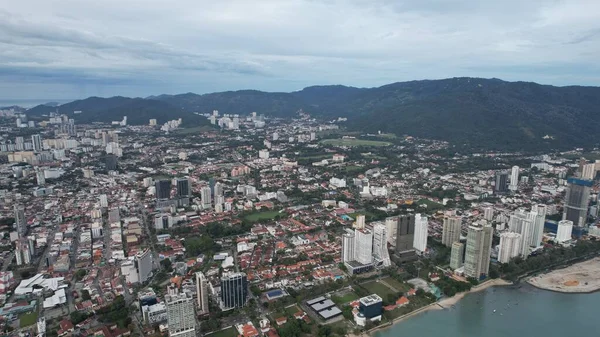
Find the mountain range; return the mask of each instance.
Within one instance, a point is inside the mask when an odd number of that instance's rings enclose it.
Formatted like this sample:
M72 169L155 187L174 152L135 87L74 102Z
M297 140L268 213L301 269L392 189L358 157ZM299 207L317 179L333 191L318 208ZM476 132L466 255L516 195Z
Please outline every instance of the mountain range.
M450 141L456 144L495 149L524 149L565 148L597 144L600 127L600 87L569 86L559 87L528 82L508 82L497 79L463 78L437 80L426 80L395 83L373 88L357 88L338 85L328 86L314 86L290 93L265 92L253 90L231 91L199 95L192 93L134 98L119 97L105 98L92 97L54 107L41 105L28 110L27 114L36 115L45 114L57 110L62 113L71 113L77 110L84 111L75 118L80 123L86 122L119 120L126 114L130 124L147 124L149 118L155 118L161 123L167 120L181 117L185 121L195 124L206 123L205 119L193 112L207 113L216 110L225 113L246 115L253 111L267 116L280 117L293 117L300 110L325 119L348 117L346 128L368 132L384 132Z

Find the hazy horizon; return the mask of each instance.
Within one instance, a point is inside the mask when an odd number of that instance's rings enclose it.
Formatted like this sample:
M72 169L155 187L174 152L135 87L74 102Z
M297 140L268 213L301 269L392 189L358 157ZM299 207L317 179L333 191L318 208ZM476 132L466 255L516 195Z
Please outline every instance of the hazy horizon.
M600 66L596 63L600 50L600 2L591 0L557 1L546 0L490 2L468 0L390 1L293 0L287 1L267 0L252 2L236 0L225 3L183 0L176 6L164 1L129 2L106 0L95 3L67 0L52 2L33 0L24 2L11 2L0 11L0 70L0 100L24 101L43 97L52 100L77 99L93 96L107 97L119 95L133 97L191 92L204 93L245 89L286 92L299 90L307 86L338 84L359 87L373 87L400 81L462 77L498 78L509 81L526 81L555 85L600 85Z

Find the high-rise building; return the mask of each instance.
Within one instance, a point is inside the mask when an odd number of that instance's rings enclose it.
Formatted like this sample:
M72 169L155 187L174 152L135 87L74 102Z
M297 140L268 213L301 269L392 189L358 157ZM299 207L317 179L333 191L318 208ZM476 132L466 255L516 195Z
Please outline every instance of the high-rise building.
M563 216L563 220L568 220L572 221L574 226L581 227L585 226L587 220L587 216L589 201L591 187L593 186L593 181L573 178L569 178L567 181L567 186Z
M464 271L466 276L480 279L483 275L487 275L489 271L489 264L491 247L493 230L492 226L469 226L468 230L467 239L466 251L464 265Z
M397 235L396 252L408 251L412 250L414 237L415 216L411 214L399 216L398 220L397 231Z
M537 213L533 212L526 212L520 209L520 211L513 213L510 218L509 224L509 228L511 232L519 233L521 235L520 240L521 238L520 247L521 251L520 255L525 258L527 258L530 252L530 247L534 245L535 238L534 237L535 222L537 217Z
M208 314L209 312L208 291L209 293L208 284L208 280L202 272L197 272L196 275L197 300L198 309L197 313L200 315Z
M205 209L207 209L211 207L212 201L211 194L211 190L209 186L205 186L200 189L202 207Z
M106 194L101 194L99 197L99 199L100 207L107 208L108 206L108 199Z
M194 311L194 306L193 299L185 293L179 293L176 288L170 288L168 294L164 296L167 309L167 317L169 336L174 337L196 337L196 319Z
M507 263L513 258L517 256L521 255L521 234L513 232L505 232L500 235L500 239L498 255L498 261L502 263Z
M452 244L451 253L450 266L452 270L454 270L458 269L464 265L464 251L465 247L463 243L457 241Z
M19 236L20 237L22 237L26 234L27 230L27 220L25 216L25 209L23 205L15 205L14 208L14 215L16 227L16 230Z
M176 184L177 190L177 197L188 197L191 195L190 186L190 182L188 178L180 178L178 179L177 180L177 186Z
M495 182L494 191L496 194L500 194L508 192L508 185L507 187L508 181L508 173L504 171L500 171L502 172L496 172L495 178Z
M443 221L442 244L450 248L455 241L460 241L462 218L458 216L451 216L447 217L444 217Z
M170 199L171 187L171 182L172 181L164 179L166 180L158 180L155 182L156 198L156 199L161 200L163 200Z
M36 134L31 136L32 142L32 144L34 152L41 152L43 149L43 145L41 137L39 134Z
M388 267L391 266L391 262L388 251L387 246L387 230L386 225L380 222L378 222L373 224L373 258L384 267Z
M215 187L211 190L213 190L213 195L216 197L225 195L224 194L224 186L223 184L219 182L215 182L213 186Z
M37 185L41 186L45 185L45 176L43 171L39 171L35 173L37 174L36 175Z
M518 189L519 175L519 166L513 166L511 170L511 174L510 181L509 189L512 191L516 191Z
M354 255L355 249L354 245L355 241L355 236L353 232L347 232L342 235L342 254L341 258L343 263L354 261Z
M558 243L562 243L566 241L568 241L572 239L572 234L573 222L569 220L561 220L558 224L556 240Z
M221 279L221 300L223 310L243 307L246 303L248 295L248 283L246 273L231 273L229 274L224 274Z
M590 164L586 164L582 165L582 167L581 178L585 180L594 180L596 175L596 164L594 163L588 163Z
M547 210L547 206L542 204L532 205L532 212L536 213L536 217L534 221L533 237L532 242L534 247L540 246L542 242L545 222L546 218Z
M112 154L107 154L105 157L105 167L107 171L112 171L117 170L118 166L118 160L116 155Z
M149 249L145 249L145 250L136 254L134 260L134 265L136 268L139 282L142 283L146 282L150 278L152 274L153 268L153 259L151 251Z
M354 228L359 229L364 229L365 225L365 215L360 214L356 216L356 219L354 224Z
M492 207L485 207L484 210L484 219L487 221L492 221L493 219L494 212L494 208Z
M397 231L398 221L397 217L387 217L385 221L387 241L391 244L394 245L396 244L396 235Z
M425 252L427 248L428 226L428 221L427 217L416 214L415 217L415 231L413 243L413 248L420 253Z
M356 261L364 265L373 263L373 233L366 229L355 229L355 252L354 256Z

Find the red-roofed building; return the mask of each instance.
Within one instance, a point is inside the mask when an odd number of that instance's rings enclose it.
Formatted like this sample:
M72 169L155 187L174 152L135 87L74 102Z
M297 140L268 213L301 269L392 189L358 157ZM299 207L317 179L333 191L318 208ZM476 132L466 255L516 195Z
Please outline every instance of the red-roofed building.
M287 323L287 317L283 316L284 317L280 317L276 319L276 323L279 327L280 326L284 324Z
M241 325L243 324L236 325L236 328L239 334L244 337L255 337L259 335L258 331L251 322L247 322L249 323Z
M63 319L59 324L60 328L58 332L58 336L61 337L66 336L70 336L74 330L74 327L71 321L66 319Z
M403 296L395 302L398 307L401 307L409 304L410 302L408 298L404 296Z

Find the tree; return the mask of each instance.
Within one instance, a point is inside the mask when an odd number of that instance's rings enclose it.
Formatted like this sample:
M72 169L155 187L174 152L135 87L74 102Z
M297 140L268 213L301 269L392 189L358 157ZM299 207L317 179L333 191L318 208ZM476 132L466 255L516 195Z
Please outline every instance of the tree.
M318 329L317 336L322 337L326 337L331 336L333 332L331 327L328 325L319 325Z
M170 259L168 258L166 258L160 261L161 268L162 267L166 272L170 273L173 271L172 267L172 263Z
M81 291L82 300L87 301L87 300L91 300L91 296L88 290L86 289L85 289Z
M478 285L479 283L479 282L476 278L472 277L468 277L467 280L473 285Z
M82 279L87 273L88 272L84 269L80 269L76 271L74 275L74 279L76 282Z

